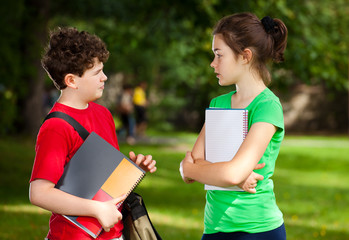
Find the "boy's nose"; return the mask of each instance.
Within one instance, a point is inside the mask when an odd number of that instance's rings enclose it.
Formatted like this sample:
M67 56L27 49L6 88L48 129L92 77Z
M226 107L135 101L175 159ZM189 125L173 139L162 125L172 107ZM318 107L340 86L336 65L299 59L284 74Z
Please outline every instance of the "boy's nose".
M103 81L107 81L108 78L107 77L103 71L103 75L101 80Z

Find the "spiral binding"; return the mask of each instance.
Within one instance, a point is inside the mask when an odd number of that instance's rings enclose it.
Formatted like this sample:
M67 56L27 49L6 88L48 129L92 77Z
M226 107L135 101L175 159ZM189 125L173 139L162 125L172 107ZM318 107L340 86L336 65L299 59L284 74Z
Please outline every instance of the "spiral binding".
M245 110L243 113L243 139L245 139L247 135L248 131L248 110Z
M142 173L142 174L136 182L126 194L126 195L125 199L129 196L132 191L136 188L143 179L145 175L145 173ZM118 209L122 204L123 204L124 200L120 202L116 205Z
M143 173L132 187L126 195L128 196L138 185L143 179L145 175L145 173Z

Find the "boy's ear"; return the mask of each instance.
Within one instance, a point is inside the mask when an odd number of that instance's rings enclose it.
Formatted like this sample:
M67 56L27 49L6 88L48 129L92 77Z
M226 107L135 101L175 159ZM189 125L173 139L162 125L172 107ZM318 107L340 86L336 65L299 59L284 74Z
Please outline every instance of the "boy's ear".
M245 49L244 49L242 53L243 61L245 63L250 63L250 60L251 62L253 55L253 51L252 53L251 49L247 48Z
M77 77L73 74L70 74L70 73L66 75L64 79L65 83L67 86L68 87L75 89L77 89L77 87L75 77Z

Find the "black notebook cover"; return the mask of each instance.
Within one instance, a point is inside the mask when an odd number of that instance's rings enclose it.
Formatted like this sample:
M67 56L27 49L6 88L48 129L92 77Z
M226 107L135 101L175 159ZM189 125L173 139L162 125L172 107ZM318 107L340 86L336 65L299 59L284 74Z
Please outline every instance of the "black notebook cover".
M145 171L93 131L84 142L66 166L63 174L56 186L60 190L82 198L103 201L107 201L125 194L129 194L134 189L145 174ZM98 236L102 228L97 219L90 217L64 216L69 220L84 230L90 235L95 238Z

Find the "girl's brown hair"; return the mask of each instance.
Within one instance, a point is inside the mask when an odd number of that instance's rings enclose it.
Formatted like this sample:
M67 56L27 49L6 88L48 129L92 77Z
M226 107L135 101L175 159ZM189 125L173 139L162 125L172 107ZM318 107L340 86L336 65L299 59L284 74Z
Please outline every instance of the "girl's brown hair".
M222 35L225 42L233 51L237 55L242 53L247 47L251 50L253 54L251 66L258 72L266 85L268 85L271 81L270 73L267 68L267 63L271 60L278 63L284 61L284 53L287 43L287 29L284 23L279 19L271 19L270 17L266 17L260 20L252 13L239 13L222 18L216 25L213 31L213 35L220 34Z

